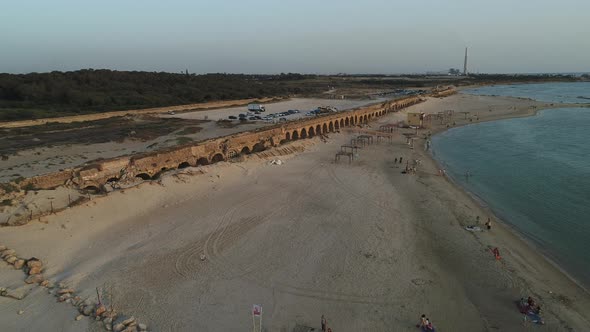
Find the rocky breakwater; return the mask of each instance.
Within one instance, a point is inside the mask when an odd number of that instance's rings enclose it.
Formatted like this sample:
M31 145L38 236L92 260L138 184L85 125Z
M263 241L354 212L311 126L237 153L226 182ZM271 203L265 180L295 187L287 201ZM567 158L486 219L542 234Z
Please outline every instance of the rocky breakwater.
M46 288L48 293L56 297L58 303L64 303L70 305L78 311L78 313L73 320L79 321L85 317L92 319L102 326L106 331L125 332L139 332L148 330L147 325L139 322L134 316L129 317L116 312L113 306L105 303L101 298L97 288L97 301L93 301L88 297L84 298L73 288L62 282L56 283L43 277L44 264L40 259L33 257L26 259L18 256L14 249L10 249L0 244L0 258L15 268L23 271L26 276L24 280L24 284L31 284ZM16 290L0 287L0 295L17 300L21 300L27 296L31 289L17 289ZM19 310L19 314L25 313L23 310Z

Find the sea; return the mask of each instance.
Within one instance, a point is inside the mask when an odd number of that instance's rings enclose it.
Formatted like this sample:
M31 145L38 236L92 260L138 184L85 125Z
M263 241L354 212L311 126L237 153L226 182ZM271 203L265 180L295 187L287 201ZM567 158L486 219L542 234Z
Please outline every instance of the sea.
M480 123L454 128L434 136L432 140L432 149L434 156L452 179L485 204L501 219L534 243L536 248L557 264L584 287L590 290L590 107L552 109L540 111L535 116ZM528 98L545 102L590 103L590 82L502 85L490 86L464 91L468 94L510 96Z

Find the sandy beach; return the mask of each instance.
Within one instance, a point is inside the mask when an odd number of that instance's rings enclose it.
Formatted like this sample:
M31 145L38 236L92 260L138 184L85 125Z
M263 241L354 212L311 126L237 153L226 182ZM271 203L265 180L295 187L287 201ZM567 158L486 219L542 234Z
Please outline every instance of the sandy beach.
M402 134L415 131L402 128L391 142L385 140L359 150L357 160L334 162L334 153L358 134L347 131L329 135L325 142L317 138L287 143L305 150L300 153L271 157L251 155L243 162L186 168L131 188L93 197L91 201L19 227L0 227L0 244L16 250L22 257L37 257L46 264L45 277L74 289L83 298L95 299L98 287L118 311L146 323L150 331L241 331L252 329L251 305L263 305L263 331L318 331L322 313L333 331L415 331L421 313L428 315L439 331L585 331L590 325L590 295L522 238L437 171L438 167L424 148L423 134L445 131L446 125L433 122L432 130L421 130L412 150ZM30 291L22 301L0 296L0 326L2 331L103 331L99 323L85 317L76 322L77 310L71 305L60 303L41 286L23 286L24 274L1 261L0 266L0 287ZM455 126L516 116L527 116L556 105L517 98L461 95L431 99L370 123L368 130L404 119L406 111L432 113L453 109ZM541 302L546 326L526 325L514 302L529 295ZM463 227L474 224L476 216L494 218L492 231L468 232ZM416 174L402 174L407 161L418 161ZM499 247L503 260L496 260L489 249ZM279 158L283 165L271 165L268 161Z

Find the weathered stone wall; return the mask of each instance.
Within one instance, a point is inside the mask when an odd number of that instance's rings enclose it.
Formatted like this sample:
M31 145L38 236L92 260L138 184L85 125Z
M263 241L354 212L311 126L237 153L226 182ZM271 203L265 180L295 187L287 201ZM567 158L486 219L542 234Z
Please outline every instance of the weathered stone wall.
M40 189L51 189L66 184L72 184L82 189L87 188L100 188L108 182L137 177L145 179L153 178L163 171L189 166L204 165L228 159L238 155L261 151L268 147L277 146L283 143L294 140L308 138L327 133L338 131L342 128L367 123L373 119L423 101L421 97L409 97L403 99L386 102L382 104L349 111L337 112L311 118L306 118L278 125L261 128L255 131L243 132L152 152L97 161L93 164L84 167L47 174L24 180L18 185L22 188L28 185ZM455 93L454 89L436 92L431 95L437 97Z

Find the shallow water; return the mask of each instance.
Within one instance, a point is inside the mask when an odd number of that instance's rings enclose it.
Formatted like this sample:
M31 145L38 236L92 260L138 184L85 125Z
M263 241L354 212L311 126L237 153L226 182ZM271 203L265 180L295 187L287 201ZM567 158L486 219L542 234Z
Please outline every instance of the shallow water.
M565 108L541 111L537 116L496 121L455 128L435 136L432 143L435 156L444 166L453 179L484 201L505 221L538 244L542 251L556 261L569 273L584 284L590 286L590 187L590 108Z
M464 90L465 93L481 95L488 95L507 96L529 98L545 102L574 103L590 103L590 82L566 82L562 83L550 83L528 84L499 85L489 86L473 89Z

